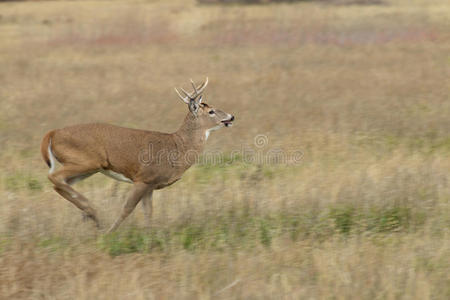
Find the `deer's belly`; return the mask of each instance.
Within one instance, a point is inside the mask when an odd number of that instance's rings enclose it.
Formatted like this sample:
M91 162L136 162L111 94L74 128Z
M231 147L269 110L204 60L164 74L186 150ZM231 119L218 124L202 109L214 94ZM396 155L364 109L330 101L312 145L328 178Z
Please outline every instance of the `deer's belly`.
M177 178L172 178L164 182L162 182L155 184L155 188L153 189L161 189L163 188L171 185L177 181L181 179L181 177L175 177Z
M100 172L107 176L119 181L121 181L129 183L133 183L133 181L129 178L125 177L123 174L115 172L111 170L102 169Z

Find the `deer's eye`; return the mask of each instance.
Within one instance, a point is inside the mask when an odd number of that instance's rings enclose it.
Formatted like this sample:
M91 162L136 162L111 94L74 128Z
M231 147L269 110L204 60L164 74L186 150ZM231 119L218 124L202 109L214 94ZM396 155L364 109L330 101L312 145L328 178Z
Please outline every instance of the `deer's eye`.
M215 114L216 113L212 110L210 110L209 113L211 115Z

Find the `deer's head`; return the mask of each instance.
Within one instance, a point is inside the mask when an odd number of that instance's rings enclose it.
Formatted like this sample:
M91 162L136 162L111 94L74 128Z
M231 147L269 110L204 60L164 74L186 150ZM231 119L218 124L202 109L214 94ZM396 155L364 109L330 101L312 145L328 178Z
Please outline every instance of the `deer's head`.
M203 100L203 96L202 94L208 83L208 78L206 78L206 81L198 86L191 80L193 91L189 93L180 87L181 93L175 87L175 90L183 102L187 104L190 112L194 118L195 122L202 128L206 130L206 136L208 136L210 131L219 129L223 127L231 127L234 120L234 116L221 110L215 108L207 104Z

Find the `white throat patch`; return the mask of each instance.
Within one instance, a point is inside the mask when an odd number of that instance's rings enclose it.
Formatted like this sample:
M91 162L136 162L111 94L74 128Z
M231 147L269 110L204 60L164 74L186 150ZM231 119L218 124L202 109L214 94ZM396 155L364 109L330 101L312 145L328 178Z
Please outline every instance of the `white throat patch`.
M211 132L219 129L223 127L222 124L220 124L216 126L205 131L205 141L207 140Z

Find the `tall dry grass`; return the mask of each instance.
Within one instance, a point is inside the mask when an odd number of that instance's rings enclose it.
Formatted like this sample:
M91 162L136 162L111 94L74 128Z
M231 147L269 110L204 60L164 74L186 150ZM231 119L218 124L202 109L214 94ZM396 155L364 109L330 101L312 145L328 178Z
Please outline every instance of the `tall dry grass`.
M450 7L445 1L397 1L375 6L330 6L308 3L255 6L201 6L194 1L108 2L47 2L1 3L0 15L0 225L0 298L30 299L117 299L228 298L449 299L450 211L449 203L450 135L449 68L450 32L448 26ZM80 212L52 191L38 150L41 137L49 129L82 122L102 121L131 127L173 132L179 125L186 111L174 94L171 87L187 83L187 78L202 79L208 74L210 80L205 101L236 115L235 127L212 134L206 150L223 152L226 161L216 164L207 161L190 169L179 183L155 194L152 227L147 230L139 206L116 234L107 235L82 220ZM116 217L127 193L128 184L117 184L99 175L76 185L94 204L105 227ZM271 150L303 152L300 163L262 163L250 160L244 155L230 156L233 151L250 148L264 156ZM263 134L269 141L262 149L254 145L254 137Z

